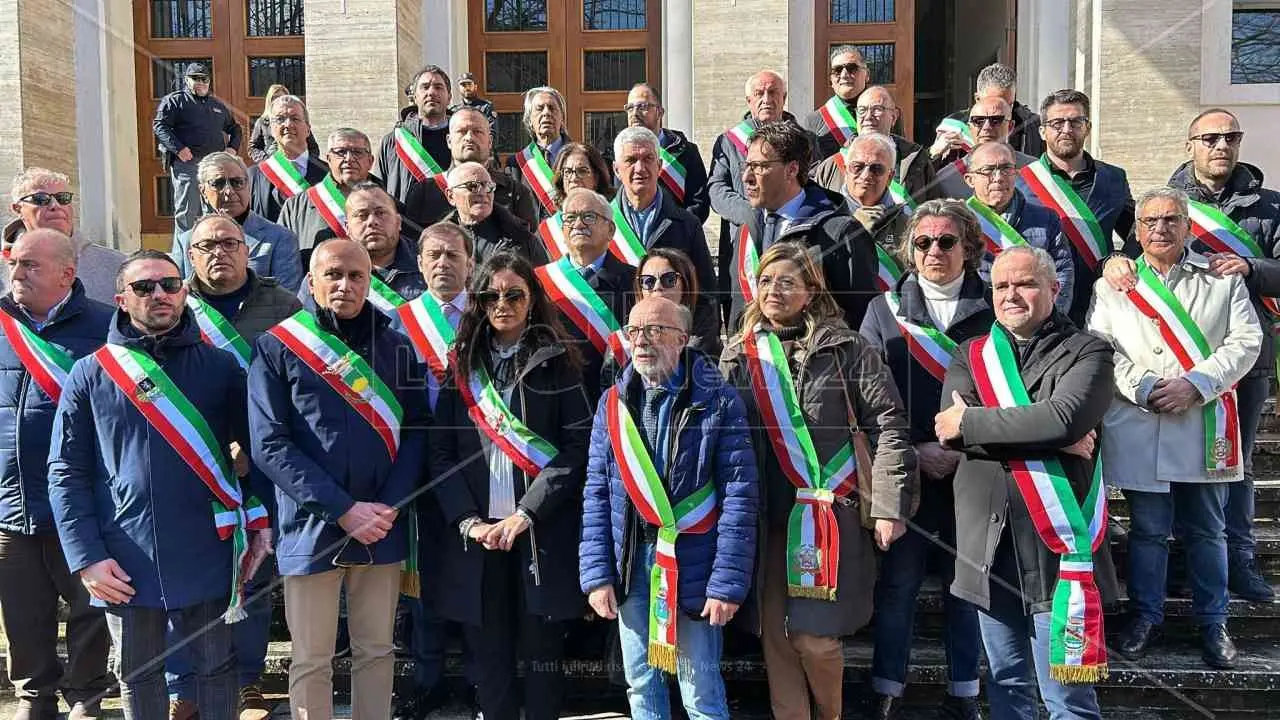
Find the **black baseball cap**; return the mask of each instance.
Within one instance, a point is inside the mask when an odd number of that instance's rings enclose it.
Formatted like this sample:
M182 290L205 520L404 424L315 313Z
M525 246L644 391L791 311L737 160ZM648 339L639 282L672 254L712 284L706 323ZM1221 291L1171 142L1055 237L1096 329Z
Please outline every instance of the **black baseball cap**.
M475 82L475 78L474 73L470 72L464 72L459 76L458 81L459 84L467 82Z
M184 77L203 77L208 78L209 74L208 67L202 63L194 62L188 64L185 68L184 73Z

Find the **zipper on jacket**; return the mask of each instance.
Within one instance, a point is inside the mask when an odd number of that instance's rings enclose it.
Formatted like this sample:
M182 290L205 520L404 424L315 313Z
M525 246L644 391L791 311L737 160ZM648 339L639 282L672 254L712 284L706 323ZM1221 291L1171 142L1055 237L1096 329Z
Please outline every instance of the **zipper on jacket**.
M637 523L631 505L630 499L628 497L624 519L627 529L626 545L624 546L623 579L623 597L629 595L636 548L636 537L638 533Z
M531 522L528 530L531 549L531 555L532 559L530 567L533 573L535 586L541 586L541 579L538 553L536 541L535 530ZM522 376L519 382L518 389L522 415L526 410L525 395L524 391L525 387ZM529 491L530 481L527 473L520 471L524 481L525 494Z
M15 429L15 454L17 470L17 478L18 494L24 534L32 534L34 531L29 513L28 514L26 491L22 470L22 416L26 398L32 378L23 366L22 374L16 406Z

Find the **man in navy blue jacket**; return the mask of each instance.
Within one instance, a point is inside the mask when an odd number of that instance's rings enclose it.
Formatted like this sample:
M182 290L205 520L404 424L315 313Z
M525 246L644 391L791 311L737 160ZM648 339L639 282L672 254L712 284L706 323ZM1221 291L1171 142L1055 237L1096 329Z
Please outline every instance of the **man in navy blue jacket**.
M236 715L237 694L231 624L241 616L240 585L270 549L270 530L251 530L245 539L245 500L235 480L226 451L231 442L246 440L244 376L232 354L203 343L195 319L184 306L186 291L175 263L164 253L146 249L132 254L119 271L118 311L109 326L107 345L76 363L63 390L54 423L49 461L51 505L70 570L79 573L96 606L104 607L117 652L126 720L146 720L167 717L169 705L160 658L165 653L167 621L172 614L193 633L184 639L196 669L199 713L202 720L229 720ZM233 552L244 541L252 548L247 558ZM220 503L232 513L213 509Z
M57 714L56 694L60 686L74 719L97 716L98 697L105 688L110 641L101 609L90 607L87 591L69 571L56 533L48 495L47 461L55 409L65 378L45 370L50 356L68 363L97 349L105 342L111 308L87 298L76 272L75 242L56 230L36 229L21 235L10 250L11 291L0 299L0 325L5 342L0 342L0 545L0 626L8 642L8 670L19 705L14 717L32 720L52 720ZM65 673L56 649L58 597L69 603L72 612L67 622L68 661Z
M252 461L275 483L280 536L276 557L284 580L286 616L292 640L289 692L293 717L331 718L333 693L330 669L336 636L340 591L345 586L353 654L352 717L389 718L394 668L393 621L408 544L400 509L412 501L422 472L427 417L425 379L408 338L390 328L390 320L366 301L373 265L362 244L334 239L318 246L311 259L309 283L312 294L300 312L259 338L249 374Z

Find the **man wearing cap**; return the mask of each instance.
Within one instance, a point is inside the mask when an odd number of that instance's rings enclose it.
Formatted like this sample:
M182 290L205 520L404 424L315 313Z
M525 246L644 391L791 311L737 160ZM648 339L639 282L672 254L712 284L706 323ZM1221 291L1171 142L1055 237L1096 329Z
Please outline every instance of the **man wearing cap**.
M208 154L225 150L235 152L241 144L242 131L229 109L210 93L210 77L208 67L201 63L190 63L184 68L182 88L170 93L161 100L153 122L153 129L168 168L172 183L175 236L190 229L201 213L200 198L197 188L197 168L200 160Z
M473 108L483 114L489 123L492 137L496 139L498 134L497 120L498 114L492 102L480 97L478 84L475 79L474 73L468 71L461 74L458 81L458 85L462 101L450 105L448 109L450 115L465 107Z

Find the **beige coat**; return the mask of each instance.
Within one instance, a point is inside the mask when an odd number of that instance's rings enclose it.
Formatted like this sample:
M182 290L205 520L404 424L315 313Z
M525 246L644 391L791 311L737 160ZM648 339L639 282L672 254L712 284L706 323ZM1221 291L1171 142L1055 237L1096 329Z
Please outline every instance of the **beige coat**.
M1206 257L1187 250L1182 261L1171 269L1165 283L1198 325L1212 349L1211 356L1185 372L1161 336L1157 325L1139 312L1126 296L1113 290L1103 278L1097 281L1087 324L1090 331L1110 342L1115 350L1115 396L1103 422L1102 444L1105 482L1115 488L1166 493L1170 482L1227 482L1242 479L1242 464L1233 475L1209 477L1204 457L1204 420L1200 405L1178 414L1158 414L1146 409L1146 399L1157 379L1186 377L1207 400L1215 399L1235 386L1253 366L1264 337L1242 276L1216 277L1210 274Z

